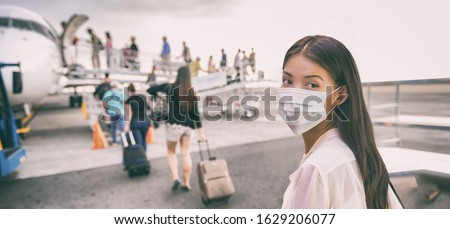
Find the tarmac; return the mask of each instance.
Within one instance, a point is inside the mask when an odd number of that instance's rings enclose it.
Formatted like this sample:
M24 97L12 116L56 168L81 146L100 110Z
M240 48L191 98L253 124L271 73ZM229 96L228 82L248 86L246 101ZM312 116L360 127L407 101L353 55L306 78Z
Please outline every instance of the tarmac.
M165 157L165 140L164 125L154 131L156 144L149 144L147 154L151 160L151 175L129 179L120 164L122 151L120 146L97 150L92 150L92 134L87 121L83 119L80 109L68 107L67 95L50 96L31 122L32 130L25 138L24 143L27 150L28 159L14 174L0 179L0 208L162 208L206 208L201 202L196 173L196 164L199 160L197 141L192 141L193 172L191 180L192 192L171 192L170 188L172 183ZM303 142L301 137L294 136L282 120L268 121L261 117L253 122L220 120L216 122L203 122L204 127L214 155L227 160L236 190L228 204L215 204L207 208L280 208L284 191L289 183L288 177L297 167L303 152ZM401 112L407 114L450 116L450 93L446 84L435 86L406 86L401 95ZM426 196L435 189L436 185L423 177L412 174L393 174L392 180L407 208L450 208L450 192L443 190L435 201L429 201ZM399 129L402 147L450 154L449 131L432 130L404 127ZM393 102L389 87L373 90L374 103ZM375 127L377 140L393 136L395 132L394 127ZM411 176L416 176L416 188L411 188Z

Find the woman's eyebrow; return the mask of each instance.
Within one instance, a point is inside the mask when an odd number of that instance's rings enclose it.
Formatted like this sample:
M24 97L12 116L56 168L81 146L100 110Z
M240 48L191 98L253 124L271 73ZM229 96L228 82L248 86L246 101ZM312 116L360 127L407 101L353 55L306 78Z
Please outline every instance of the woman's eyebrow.
M283 71L283 74L287 75L291 77L293 77L292 74L288 73L290 72Z
M311 78L320 78L323 82L323 78L319 75L308 75L303 77L306 79Z

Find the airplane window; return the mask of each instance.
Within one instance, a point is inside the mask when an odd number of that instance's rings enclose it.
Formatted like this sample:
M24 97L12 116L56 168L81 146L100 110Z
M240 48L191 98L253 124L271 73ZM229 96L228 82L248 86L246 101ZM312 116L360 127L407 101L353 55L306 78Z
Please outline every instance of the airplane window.
M30 25L29 22L22 20L17 19L13 19L13 27L21 29L32 30Z
M35 31L41 34L41 35L48 36L46 33L44 27L39 24L34 22L30 22L30 23Z
M8 27L9 25L9 19L7 18L0 18L0 27Z
M56 37L55 36L50 30L46 29L48 34L49 34L52 40L56 40Z

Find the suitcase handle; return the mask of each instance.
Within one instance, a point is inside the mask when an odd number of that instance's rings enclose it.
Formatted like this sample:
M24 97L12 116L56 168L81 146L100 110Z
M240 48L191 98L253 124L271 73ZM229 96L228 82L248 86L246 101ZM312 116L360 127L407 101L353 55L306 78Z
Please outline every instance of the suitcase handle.
M130 131L126 132L121 132L122 140L123 144L125 148L129 146L128 140L126 136L128 134L129 138L130 136L130 141L131 145L135 145L136 144L133 133Z
M216 157L212 157L211 154L208 141L206 139L205 141L207 148L207 150L209 158L209 160L216 160ZM203 152L201 146L201 142L199 139L198 142L199 151L200 157L202 162L204 160L203 156Z

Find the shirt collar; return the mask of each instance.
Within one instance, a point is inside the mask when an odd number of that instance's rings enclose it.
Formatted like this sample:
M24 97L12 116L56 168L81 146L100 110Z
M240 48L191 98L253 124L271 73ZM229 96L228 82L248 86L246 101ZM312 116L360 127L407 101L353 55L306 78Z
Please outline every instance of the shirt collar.
M330 138L335 136L339 136L339 131L337 128L333 128L327 131L319 137L309 151L303 155L302 161L301 165L303 162L303 161L307 159L322 143L326 140Z

